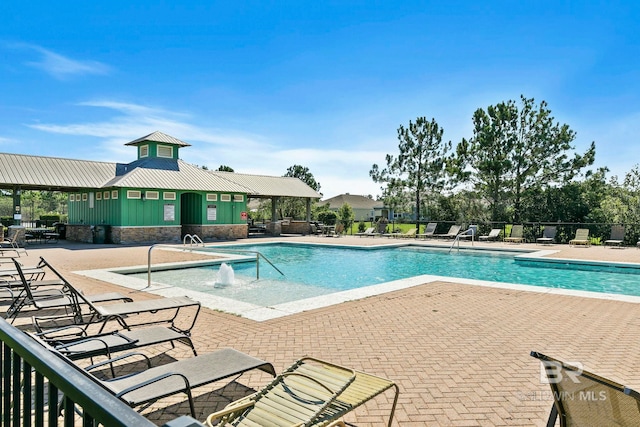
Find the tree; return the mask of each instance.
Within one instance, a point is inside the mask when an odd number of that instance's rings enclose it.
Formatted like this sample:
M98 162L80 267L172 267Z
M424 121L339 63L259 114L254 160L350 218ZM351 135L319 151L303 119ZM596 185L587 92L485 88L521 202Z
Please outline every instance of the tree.
M308 168L300 165L293 165L288 168L286 174L283 176L288 177L294 177L300 179L316 191L320 193L320 183L316 181L313 175Z
M397 157L388 154L386 157L387 167L381 170L375 163L370 171L370 175L374 182L383 184L383 198L389 206L400 203L404 198L402 194L406 191L410 193L415 204L416 214L416 227L418 227L421 216L421 198L427 191L433 194L440 193L445 186L446 166L451 148L451 142L442 142L443 130L433 118L430 122L424 117L418 117L415 122L410 121L407 128L401 125L397 131L399 143L398 147L399 153Z
M339 209L337 215L340 221L344 228L345 232L350 229L352 225L355 218L355 215L352 208L349 204L345 203Z
M306 210L306 204L303 199L286 197L280 200L279 207L281 217L303 218ZM292 177L297 178L304 182L316 191L319 192L320 188L320 184L315 179L313 175L309 170L309 168L298 165L293 165L288 168L285 177Z
M471 181L479 192L487 198L494 220L506 220L510 209L514 221L519 222L523 219L522 199L540 192L551 186L567 184L584 168L592 164L595 158L595 142L583 155L575 154L570 158L568 152L574 148L571 144L577 135L565 124L561 125L555 121L544 100L537 106L533 98L528 99L521 95L521 104L519 109L514 101L503 102L495 106L489 106L486 111L479 109L473 115L474 135L469 141L463 139L456 149L457 155L453 168L462 181Z
M233 172L234 172L234 169L229 166L225 165L221 165L216 171Z

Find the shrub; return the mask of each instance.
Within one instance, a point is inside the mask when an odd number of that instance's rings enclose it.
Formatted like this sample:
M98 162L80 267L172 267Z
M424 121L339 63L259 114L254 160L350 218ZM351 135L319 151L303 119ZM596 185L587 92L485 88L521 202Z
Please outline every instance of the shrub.
M337 216L335 212L331 211L325 211L323 212L319 212L318 215L318 220L324 224L327 225L334 225L336 224Z

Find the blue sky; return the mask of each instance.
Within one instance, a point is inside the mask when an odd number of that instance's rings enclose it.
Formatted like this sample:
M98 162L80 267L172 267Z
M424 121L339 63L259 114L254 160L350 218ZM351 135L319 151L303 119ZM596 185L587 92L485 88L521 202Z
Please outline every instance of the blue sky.
M122 144L157 130L193 144L180 152L185 161L215 169L223 164L243 173L282 175L295 163L308 167L320 185L325 198L345 193L379 195L379 185L372 182L368 173L374 163L384 166L386 154L397 154L397 128L420 116L435 118L444 129L444 138L455 143L472 135L471 117L475 110L523 96L547 101L556 119L577 131L576 151L584 152L592 140L596 142L596 166L608 166L620 178L640 160L640 6L637 2L595 1L574 2L306 1L71 1L57 2L36 0L29 2L3 2L0 6L0 152L122 162L134 161L136 152Z

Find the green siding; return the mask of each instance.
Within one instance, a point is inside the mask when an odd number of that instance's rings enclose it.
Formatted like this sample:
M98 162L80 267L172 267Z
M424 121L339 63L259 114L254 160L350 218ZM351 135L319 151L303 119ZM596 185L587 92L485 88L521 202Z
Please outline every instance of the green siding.
M241 224L247 221L241 218L241 212L246 212L246 195L242 195L242 202L234 201L234 194L230 194L231 201L221 201L222 193L188 192L175 191L176 200L164 200L164 190L123 188L119 189L100 190L94 189L70 194L69 209L69 224L104 224L116 226L170 226L184 224ZM130 190L139 192L146 195L146 191L158 191L158 200L146 198L130 199L127 195ZM166 204L173 206L173 220L165 221ZM208 210L209 206L215 206L216 220L207 219ZM217 201L206 201L206 194L217 194ZM109 199L104 199L104 191L109 191ZM118 195L117 199L112 198L112 191L116 191ZM101 193L101 200L96 197L97 191ZM90 201L93 196L93 208Z
M181 208L182 224L202 224L203 213L202 206L203 194L197 193L181 193L180 199L182 204Z
M120 190L120 197L122 217L121 224L113 224L124 226L163 226L180 225L180 200L165 200L163 198L165 191L153 189L136 189L124 188ZM165 205L173 206L173 220L165 220ZM139 191L144 197L138 199L128 198L128 191ZM158 192L158 199L150 199L146 197L148 191Z
M118 199L111 199L111 190L86 189L88 190L76 193L70 193L68 206L69 214L69 223L74 224L105 224L118 225L120 221L120 204ZM105 200L103 197L105 191L109 191L109 198ZM91 207L91 200L93 197L93 207ZM99 200L97 196L99 192L101 196Z

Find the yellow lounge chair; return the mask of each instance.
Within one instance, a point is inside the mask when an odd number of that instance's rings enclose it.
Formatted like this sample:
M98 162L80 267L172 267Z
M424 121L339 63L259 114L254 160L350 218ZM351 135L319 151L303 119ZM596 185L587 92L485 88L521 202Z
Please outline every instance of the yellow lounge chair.
M590 246L591 244L589 237L589 230L587 229L581 228L583 229L577 229L576 231L575 238L569 241L570 246L581 245Z
M405 238L415 238L416 236L417 230L416 228L412 228L413 229L409 229L407 232L398 234L397 238L398 237Z
M525 241L525 240L523 236L523 225L513 225L511 231L510 236L505 238L504 239L505 242L517 243L521 243Z
M390 388L395 388L395 396L388 425L391 426L399 391L397 385L392 381L362 372L357 371L313 358L303 358L295 363L266 387L252 395L232 403L222 410L211 414L206 421L206 426L256 426L260 425L279 426L342 426L346 425L340 420L347 413ZM218 424L212 424L218 419Z

